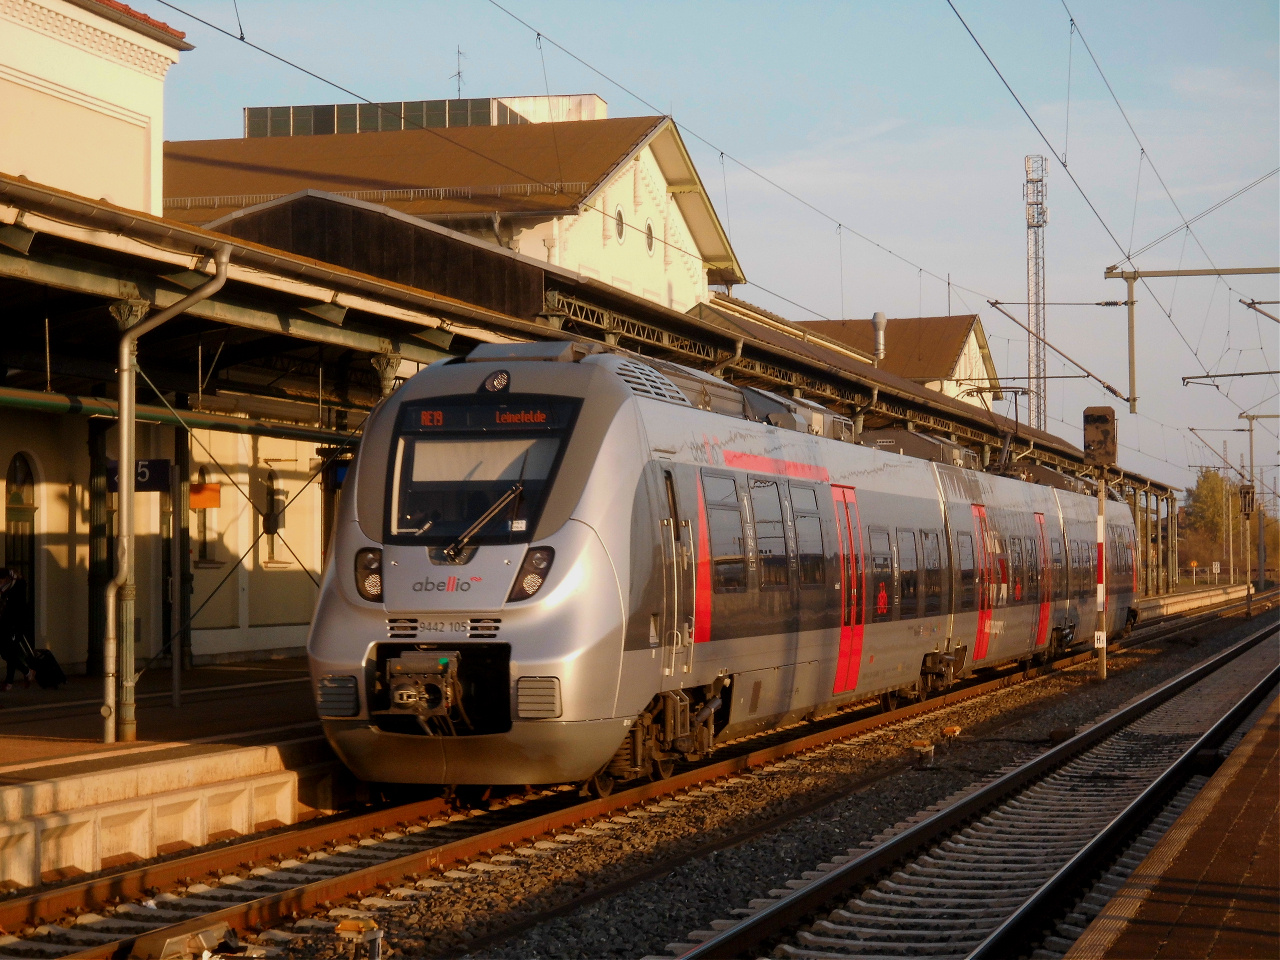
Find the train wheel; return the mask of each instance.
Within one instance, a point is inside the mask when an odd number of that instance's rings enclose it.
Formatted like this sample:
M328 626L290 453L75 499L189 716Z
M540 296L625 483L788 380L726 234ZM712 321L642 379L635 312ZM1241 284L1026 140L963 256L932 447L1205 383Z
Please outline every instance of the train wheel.
M602 771L587 781L586 787L588 792L593 796L597 798L603 798L609 796L612 792L614 788L615 782L614 778L607 773Z
M671 777L674 771L675 759L654 759L651 764L650 779L655 782L668 779Z

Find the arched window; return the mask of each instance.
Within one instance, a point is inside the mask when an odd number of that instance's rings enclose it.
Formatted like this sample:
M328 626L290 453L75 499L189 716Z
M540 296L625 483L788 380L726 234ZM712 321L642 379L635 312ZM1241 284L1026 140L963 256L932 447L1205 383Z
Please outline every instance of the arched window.
M35 516L36 510L34 473L30 461L23 453L13 455L6 472L4 565L20 577L27 601L25 630L29 640L35 641L34 617L35 583Z
M626 227L623 210L621 206L617 206L615 213L615 235L618 243L622 244L624 240L625 227Z

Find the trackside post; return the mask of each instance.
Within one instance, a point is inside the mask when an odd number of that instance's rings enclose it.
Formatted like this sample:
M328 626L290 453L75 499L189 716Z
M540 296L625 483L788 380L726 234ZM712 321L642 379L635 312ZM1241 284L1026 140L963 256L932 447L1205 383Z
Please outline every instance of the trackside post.
M1106 469L1117 462L1117 439L1114 408L1109 407L1088 407L1083 412L1083 444L1086 462L1098 467L1098 500L1096 530L1097 554L1097 611L1094 644L1098 654L1098 680L1105 680L1107 675L1105 602L1106 598L1105 535Z

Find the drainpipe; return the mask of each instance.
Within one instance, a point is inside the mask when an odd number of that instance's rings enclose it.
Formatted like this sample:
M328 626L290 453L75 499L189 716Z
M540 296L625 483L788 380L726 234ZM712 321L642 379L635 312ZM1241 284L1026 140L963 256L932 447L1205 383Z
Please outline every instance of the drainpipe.
M134 573L134 497L136 452L135 409L136 378L135 361L138 338L218 292L225 283L231 247L219 245L214 254L215 275L180 301L146 319L128 326L121 336L118 355L119 435L117 571L105 590L106 616L103 647L104 657L104 742L136 740L134 652L134 615L136 592ZM118 667L120 682L120 697L117 711L116 692L116 672Z
M744 342L742 338L735 339L735 347L732 355L711 367L708 371L712 376L720 377L728 366L736 362L741 359Z
M855 442L860 444L864 426L864 415L866 411L873 408L878 401L878 386L873 387L871 397L867 404L862 405L855 408L854 430L855 438Z

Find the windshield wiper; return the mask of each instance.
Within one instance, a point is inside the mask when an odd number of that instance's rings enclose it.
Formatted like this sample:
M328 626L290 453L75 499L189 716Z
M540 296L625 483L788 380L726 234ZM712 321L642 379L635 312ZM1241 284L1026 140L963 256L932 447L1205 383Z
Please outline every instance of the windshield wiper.
M519 481L494 502L472 525L450 544L444 548L443 552L448 561L456 560L458 555L465 547L468 542L495 516L509 503L523 491L523 480Z

